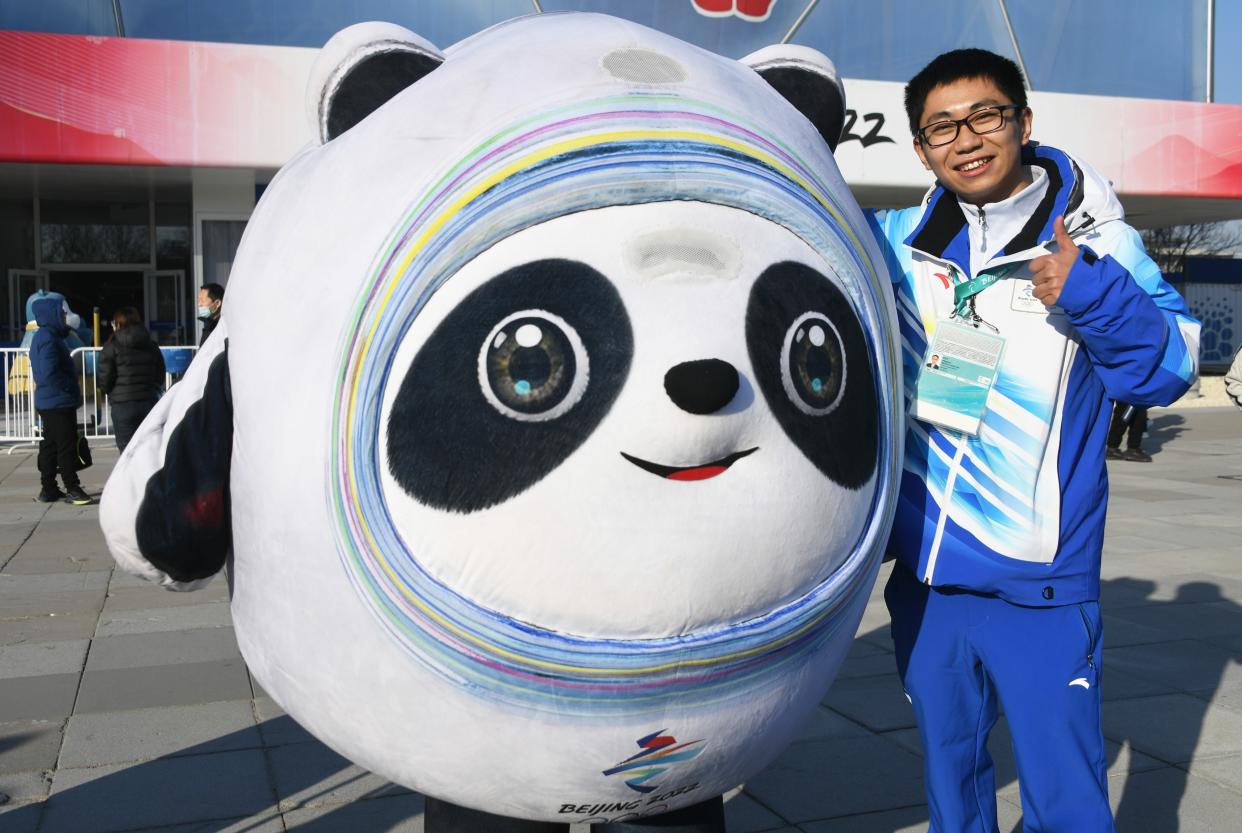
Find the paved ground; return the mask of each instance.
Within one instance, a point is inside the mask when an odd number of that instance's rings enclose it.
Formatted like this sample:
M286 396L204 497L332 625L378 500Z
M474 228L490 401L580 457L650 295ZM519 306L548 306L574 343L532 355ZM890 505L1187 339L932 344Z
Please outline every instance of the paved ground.
M222 580L195 595L168 593L114 571L96 526L98 509L33 503L38 483L32 455L22 451L0 459L0 789L13 797L0 811L0 829L8 833L95 833L144 830L184 833L273 833L277 831L421 831L421 798L350 765L303 732L251 681L235 643ZM1110 790L1122 833L1230 833L1242 828L1242 473L1242 412L1216 408L1153 410L1149 444L1155 463L1111 463L1112 495L1105 563L1105 727L1109 742ZM919 746L911 712L895 678L883 603L875 596L840 678L801 740L727 802L731 832L888 833L926 830ZM994 736L1003 833L1021 830L1018 789L1003 720ZM116 453L102 450L84 485L97 492Z

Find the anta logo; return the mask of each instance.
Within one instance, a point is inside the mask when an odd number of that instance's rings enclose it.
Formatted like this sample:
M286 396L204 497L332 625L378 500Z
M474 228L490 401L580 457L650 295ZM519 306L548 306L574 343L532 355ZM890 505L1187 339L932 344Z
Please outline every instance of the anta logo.
M946 274L937 272L933 274L937 278L942 282L944 288L947 289L950 287L951 283L950 277Z
M777 0L691 0L693 7L701 14L711 17L725 17L734 15L748 22L756 23L766 21L770 15Z
M642 751L603 771L604 776L622 775L631 789L644 794L655 791L659 785L650 782L664 773L674 764L696 758L705 748L705 741L701 740L679 743L673 736L663 734L663 729L638 740L637 744Z

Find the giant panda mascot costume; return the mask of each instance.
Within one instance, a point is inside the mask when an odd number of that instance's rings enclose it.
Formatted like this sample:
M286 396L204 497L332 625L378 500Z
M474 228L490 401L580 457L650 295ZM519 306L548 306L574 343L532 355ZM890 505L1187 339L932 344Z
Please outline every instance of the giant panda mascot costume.
M119 565L174 590L195 590L226 570L238 643L252 673L283 708L318 738L361 766L428 795L426 830L560 830L582 822L603 829L721 830L719 796L776 758L820 702L853 638L883 553L900 465L898 350L888 273L832 157L845 106L832 64L807 47L770 46L739 63L622 19L572 13L524 17L491 28L443 51L407 30L381 23L346 28L323 48L307 93L318 139L282 168L254 212L236 259L221 322L184 377L150 414L117 465L102 497L101 522Z

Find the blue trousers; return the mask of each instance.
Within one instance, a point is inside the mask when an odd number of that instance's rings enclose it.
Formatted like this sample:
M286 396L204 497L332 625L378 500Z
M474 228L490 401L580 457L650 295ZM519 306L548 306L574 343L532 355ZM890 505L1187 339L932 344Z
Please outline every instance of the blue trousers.
M1112 833L1115 829L1108 801L1105 751L1101 725L1101 618L1097 602L1049 607L1021 607L992 596L924 585L909 569L897 564L885 589L899 674L914 708L924 751L925 782L930 814L930 833L998 833L993 763L985 745L1002 703L1008 720L1018 772L1026 833Z

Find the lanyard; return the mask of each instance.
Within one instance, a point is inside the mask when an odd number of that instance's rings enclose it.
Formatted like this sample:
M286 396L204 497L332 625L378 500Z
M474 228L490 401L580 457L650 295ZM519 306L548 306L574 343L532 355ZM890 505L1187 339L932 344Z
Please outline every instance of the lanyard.
M997 332L997 328L980 317L975 310L975 297L998 281L1014 273L1022 264L1015 262L990 271L984 271L974 278L967 280L950 264L950 269L954 284L954 311L953 316L968 321L976 326L983 324Z

